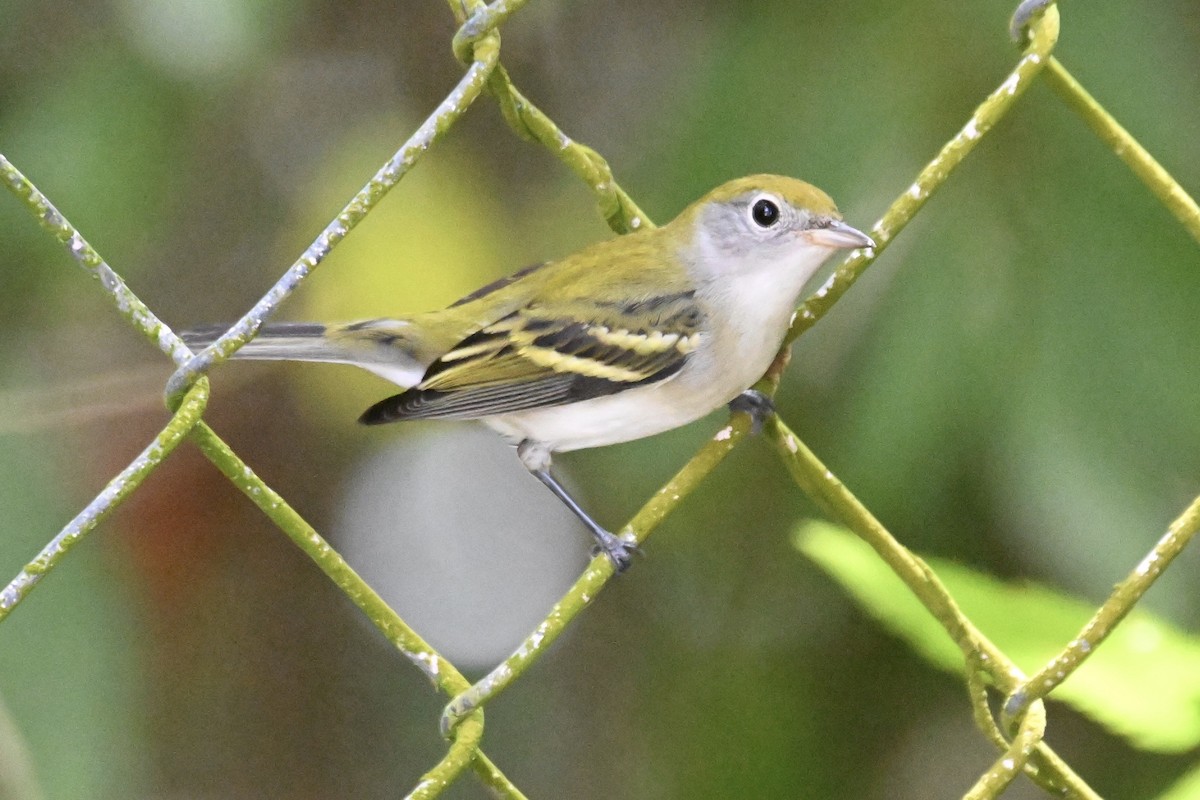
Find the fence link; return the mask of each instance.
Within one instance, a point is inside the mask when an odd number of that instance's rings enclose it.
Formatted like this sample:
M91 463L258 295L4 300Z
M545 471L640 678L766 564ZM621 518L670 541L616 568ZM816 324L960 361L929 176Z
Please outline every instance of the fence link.
M137 296L76 229L9 160L0 155L0 172L8 189L108 294L119 314L178 366L165 388L171 419L145 449L42 549L0 593L0 621L6 618L61 561L187 439L300 548L414 666L448 697L440 728L449 741L444 757L414 783L409 798L434 798L468 769L497 796L520 798L521 792L481 750L485 707L526 672L614 576L611 561L598 556L510 657L473 684L397 615L278 493L270 489L203 419L211 388L206 374L251 339L279 305L407 172L486 91L496 101L513 132L543 145L590 188L607 223L620 234L653 224L617 184L607 163L593 150L571 139L515 87L500 61L500 26L524 5L523 0L449 0L459 26L451 47L466 68L459 83L260 300L208 349L194 354ZM963 614L930 567L900 544L780 419L775 417L764 430L783 467L803 492L864 539L905 583L961 648L974 718L983 735L999 751L995 762L964 795L970 798L998 797L1023 772L1052 794L1085 798L1098 796L1043 740L1048 722L1044 700L1096 650L1200 528L1200 498L1195 499L1064 649L1033 675L1026 675ZM1013 69L871 229L878 245L874 251L857 251L799 311L779 358L756 388L773 394L787 360L787 346L831 308L1037 79L1043 79L1138 176L1199 242L1200 209L1181 187L1099 105L1052 55L1059 29L1058 11L1051 3L1026 0L1013 21L1024 48ZM749 433L750 419L737 413L645 505L623 529L641 543ZM994 713L992 692L1004 696Z

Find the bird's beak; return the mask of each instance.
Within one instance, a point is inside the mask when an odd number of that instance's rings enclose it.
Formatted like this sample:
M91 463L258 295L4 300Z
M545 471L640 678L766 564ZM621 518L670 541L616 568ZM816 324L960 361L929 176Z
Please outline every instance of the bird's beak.
M808 229L800 233L801 237L812 244L833 249L873 248L875 244L872 238L855 228L839 220L833 220L824 227Z

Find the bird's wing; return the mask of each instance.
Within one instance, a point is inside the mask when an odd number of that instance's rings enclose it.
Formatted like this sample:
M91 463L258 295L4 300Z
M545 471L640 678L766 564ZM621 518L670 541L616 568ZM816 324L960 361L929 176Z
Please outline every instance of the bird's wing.
M361 417L364 423L380 423L404 419L477 418L582 401L665 379L678 372L699 343L702 315L690 291L656 293L643 291L630 300L595 298L547 303L531 302L469 334L434 361L414 388L376 404Z

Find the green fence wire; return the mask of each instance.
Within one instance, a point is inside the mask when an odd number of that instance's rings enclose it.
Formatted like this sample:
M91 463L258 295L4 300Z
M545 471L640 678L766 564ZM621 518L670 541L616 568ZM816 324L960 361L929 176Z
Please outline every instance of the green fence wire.
M87 241L13 164L0 154L0 172L7 187L109 295L118 312L178 366L167 385L166 400L173 415L161 432L0 591L0 622L187 438L307 555L397 649L450 698L440 724L449 744L443 758L416 781L408 798L434 798L469 769L498 797L523 798L523 794L481 750L485 705L524 674L614 576L611 561L598 556L510 657L473 684L397 615L312 528L202 420L211 389L206 374L251 339L278 306L484 92L490 93L516 134L540 143L569 167L595 194L601 214L618 234L653 225L616 182L606 161L593 150L571 139L515 87L500 62L499 26L524 5L524 0L448 0L459 27L451 46L466 68L461 80L389 161L365 185L267 293L213 345L196 355L139 299ZM931 569L899 543L778 417L764 431L797 487L869 543L959 645L965 662L969 696L977 726L999 753L994 763L963 796L970 798L996 798L1023 772L1053 795L1088 798L1099 796L1043 741L1047 722L1044 699L1092 655L1200 528L1200 497L1194 500L1070 642L1036 674L1026 675L964 616ZM1025 0L1015 14L1012 28L1024 48L1013 70L874 225L875 251L856 251L799 310L780 356L756 388L773 394L791 342L823 316L906 225L1035 80L1042 78L1127 165L1200 242L1200 208L1160 165L1093 99L1052 55L1060 27L1057 9L1045 0ZM750 419L737 413L637 513L623 530L642 542L750 432Z

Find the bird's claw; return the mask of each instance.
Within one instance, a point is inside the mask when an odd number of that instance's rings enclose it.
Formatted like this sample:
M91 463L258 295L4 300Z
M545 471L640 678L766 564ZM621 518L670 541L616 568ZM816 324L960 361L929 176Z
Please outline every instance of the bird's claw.
M643 552L636 543L627 541L605 530L603 536L597 535L598 544L592 549L592 555L596 556L602 553L608 557L617 573L624 572L632 563L634 555L643 556Z
M745 412L751 417L751 431L753 435L761 434L765 421L775 414L775 408L773 400L763 392L753 389L747 389L729 403L730 412Z
M1026 38L1028 29L1037 17L1045 11L1047 7L1051 5L1054 0L1022 0L1015 11L1010 21L1009 31L1013 41L1020 43Z

